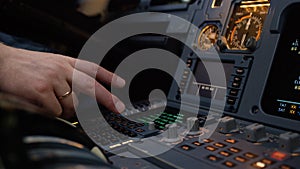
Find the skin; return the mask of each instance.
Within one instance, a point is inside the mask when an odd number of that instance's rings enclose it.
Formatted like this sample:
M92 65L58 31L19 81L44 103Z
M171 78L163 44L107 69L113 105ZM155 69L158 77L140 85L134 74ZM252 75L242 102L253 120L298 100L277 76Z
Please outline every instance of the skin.
M124 104L119 99L104 88L101 84L102 83L116 87L122 87L126 84L123 79L101 67L96 64L90 62L52 53L48 53L38 52L14 48L1 44L0 45L0 91L18 96L42 108L50 115L65 118L69 118L75 115L75 108L78 103L76 94L82 93L92 97L96 97L97 101L110 110L117 113L121 113L125 108ZM72 94L62 99L58 99L71 89L73 84Z

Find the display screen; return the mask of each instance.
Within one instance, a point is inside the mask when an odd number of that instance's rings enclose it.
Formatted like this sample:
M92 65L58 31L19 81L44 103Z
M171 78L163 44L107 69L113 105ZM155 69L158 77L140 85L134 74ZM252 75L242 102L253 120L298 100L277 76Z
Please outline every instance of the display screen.
M224 97L226 93L227 87L223 85L223 79L216 79L215 83L213 86L210 81L209 76L204 65L202 61L199 60L194 70L194 77L196 78L191 78L188 88L187 93L193 95L209 98L221 100L225 98ZM234 67L234 63L224 62L226 63L222 63L224 69L226 80L226 84L228 84L228 82L233 71ZM218 66L218 62L212 61L205 61L206 66L212 67L216 67Z
M289 8L288 12L285 18L285 23L283 23L284 27L282 28L279 42L272 65L262 100L262 108L266 113L287 118L300 120L300 30L298 26L298 18L300 14L299 9L300 5L296 5Z

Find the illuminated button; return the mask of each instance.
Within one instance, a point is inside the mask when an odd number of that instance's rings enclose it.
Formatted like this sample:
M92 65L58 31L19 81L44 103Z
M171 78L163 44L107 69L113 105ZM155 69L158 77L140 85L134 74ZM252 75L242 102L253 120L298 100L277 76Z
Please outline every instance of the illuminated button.
M270 156L272 156L270 157L279 161L283 161L287 156L288 155L282 152L277 151L273 152Z
M222 143L214 143L215 146L221 148L227 147L226 146L226 145Z
M237 148L233 147L229 148L228 150L234 153L239 153L241 150Z
M236 77L235 76L233 80L235 81L233 82L241 82L242 80L242 78L237 76Z
M295 169L295 168L285 164L283 164L279 166L279 169Z
M230 168L232 168L236 166L236 164L230 161L226 161L223 163L222 164Z
M223 159L218 157L217 157L213 155L211 155L207 156L207 158L208 160L213 162L217 162Z
M268 165L271 165L275 163L275 161L268 159L265 158L261 160L260 161Z
M265 163L258 161L259 162L252 163L251 166L252 166L259 169L264 169L267 165Z
M208 143L210 143L214 141L215 140L209 139L203 139L203 142Z
M246 158L239 156L238 156L233 159L241 163L244 163L248 161Z
M218 149L212 146L206 146L205 149L211 151L216 151Z
M138 135L132 132L131 132L127 134L129 135L128 136L132 137L136 137Z
M238 142L237 140L233 139L226 139L225 142L232 144L234 144Z
M146 131L140 128L139 128L135 130L136 132L140 133Z
M185 69L184 73L185 75L189 75L190 71L189 69Z
M237 88L241 87L240 86L240 82L233 82L232 85L232 87Z
M228 97L227 102L227 104L234 105L236 102L236 98L230 97Z
M229 91L229 95L233 96L237 96L238 94L238 90L236 89L232 89Z
M232 154L226 151L223 151L219 152L219 154L225 157L228 157L232 155Z
M186 151L190 151L190 150L194 149L194 148L188 145L182 145L180 148Z
M258 156L252 153L248 152L243 155L246 157L252 159L257 157Z
M245 70L242 68L237 68L236 71L236 73L240 75L243 74L244 74Z
M137 126L132 124L128 126L129 129L133 129L137 128Z
M189 77L185 75L182 76L183 79L187 79Z
M199 142L200 141L196 141L191 144L198 146L202 146L204 144Z

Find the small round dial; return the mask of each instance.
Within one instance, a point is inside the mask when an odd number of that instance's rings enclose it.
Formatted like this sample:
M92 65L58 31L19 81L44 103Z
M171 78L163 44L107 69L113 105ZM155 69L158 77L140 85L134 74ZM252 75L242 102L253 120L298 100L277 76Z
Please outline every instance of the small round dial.
M252 14L250 14L248 15L243 17L236 21L232 31L230 35L229 41L229 45L233 48L236 48L241 50L245 50L247 49L246 44L250 42L249 41L253 40L257 41L259 40L262 29L262 24L261 19L260 17L252 16Z
M200 50L207 50L211 48L217 41L219 34L219 30L217 26L212 24L205 26L201 31L198 38L198 46Z

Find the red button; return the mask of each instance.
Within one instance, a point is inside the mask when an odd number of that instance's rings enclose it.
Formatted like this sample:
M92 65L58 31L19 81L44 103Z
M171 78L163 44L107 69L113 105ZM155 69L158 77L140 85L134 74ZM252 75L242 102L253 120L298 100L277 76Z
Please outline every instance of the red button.
M279 161L283 161L287 156L288 155L282 152L276 151L271 154L271 158L275 159Z

